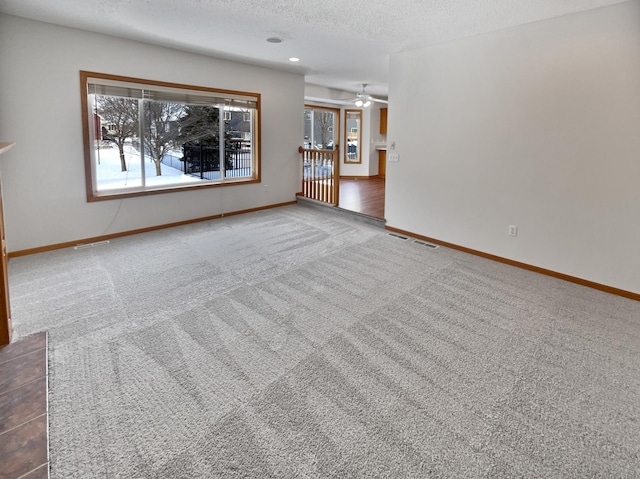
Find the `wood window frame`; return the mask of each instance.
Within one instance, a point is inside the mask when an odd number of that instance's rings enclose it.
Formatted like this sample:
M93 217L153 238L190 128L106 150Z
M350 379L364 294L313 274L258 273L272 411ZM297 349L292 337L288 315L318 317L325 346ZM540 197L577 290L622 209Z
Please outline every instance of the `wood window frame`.
M211 188L250 184L261 182L261 93L246 92L152 80L87 71L80 71L80 85L82 116L83 142L86 193L88 202L126 198L206 188ZM255 118L252 147L252 177L232 178L224 178L218 181L205 181L194 183L141 188L133 191L127 190L120 192L112 190L106 193L99 193L94 186L94 173L92 152L93 144L92 136L94 128L92 115L90 109L88 83L90 79L129 83L133 85L155 87L161 89L175 89L204 94L235 97L252 97L255 102Z
M362 110L358 109L344 109L344 164L362 164L362 127L363 119ZM349 114L357 114L359 122L358 125L358 144L356 149L357 151L357 161L349 161L348 152L348 126Z

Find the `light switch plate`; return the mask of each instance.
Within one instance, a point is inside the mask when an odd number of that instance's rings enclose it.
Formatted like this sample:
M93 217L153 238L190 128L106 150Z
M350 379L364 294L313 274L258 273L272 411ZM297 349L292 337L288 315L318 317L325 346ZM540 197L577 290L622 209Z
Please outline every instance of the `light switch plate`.
M395 153L391 153L393 154L389 154L388 159L389 162L399 162L399 154Z

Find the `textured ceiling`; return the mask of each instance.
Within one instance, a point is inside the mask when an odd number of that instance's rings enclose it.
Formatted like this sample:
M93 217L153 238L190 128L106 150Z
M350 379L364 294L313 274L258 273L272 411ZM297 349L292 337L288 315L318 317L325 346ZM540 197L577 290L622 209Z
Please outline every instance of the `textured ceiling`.
M396 2L385 0L94 0L0 0L0 12L47 22L146 42L194 52L304 73L309 83L351 91L359 90L362 83L370 84L366 91L378 95L386 95L389 54L585 10L621 3L627 0L407 0ZM277 45L265 41L272 36L282 37L285 41ZM294 55L302 60L296 65L287 60Z

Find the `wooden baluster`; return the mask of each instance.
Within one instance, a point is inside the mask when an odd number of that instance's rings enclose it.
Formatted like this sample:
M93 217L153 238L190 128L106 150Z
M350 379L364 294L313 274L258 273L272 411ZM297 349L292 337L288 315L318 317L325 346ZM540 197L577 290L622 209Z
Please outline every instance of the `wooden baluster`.
M312 197L313 199L317 199L317 157L314 151L312 154Z
M313 194L313 158L310 152L307 152L309 165L308 187L308 197L312 198Z
M324 200L328 203L332 202L331 201L331 170L328 168L331 164L331 153L325 153L324 158L324 165L326 173L327 179L325 182L326 199Z
M328 168L330 169L329 186L328 184L329 193L327 201L332 204L333 204L334 189L335 185L334 181L333 158L333 152L331 152L328 156Z
M303 163L302 194L306 197L331 204L336 205L338 200L337 182L338 154L337 150L319 150L305 149L300 146L299 150L302 155Z
M325 177L324 160L325 154L323 153L319 153L320 159L321 168L320 171L321 175L320 186L320 198L324 203L325 199L324 195L325 193Z
M312 158L309 152L306 152L307 157L308 161L308 166L307 187L307 192L306 196L310 198L312 193L311 191L312 183Z
M330 163L330 153L325 153L324 157L325 179L325 201L330 203L330 185L331 175L330 171L328 167Z
M323 154L319 152L318 153L317 155L318 159L318 163L319 167L318 171L319 175L318 182L318 199L323 202L323 165L322 160Z
M339 154L337 148L334 152L332 165L332 169L334 180L334 192L332 201L337 207L338 203L338 196L339 180L338 176L339 172L338 170Z
M322 158L322 153L317 153L319 169L318 167L318 183L317 181L318 189L318 199L323 202L323 179Z
M328 202L332 204L334 203L333 199L334 195L334 189L335 185L334 180L333 157L333 154L332 152L329 156L328 161L329 167L331 172L329 182L330 182L329 187L329 195Z
M309 163L309 175L308 179L309 183L309 197L313 197L313 157L310 151L306 154L308 155Z
M331 190L330 187L331 175L330 170L328 166L330 165L330 153L325 153L324 165L325 167L325 200L326 202L330 202L330 194Z
M323 201L327 202L328 196L328 181L329 175L328 177L327 160L327 153L323 153Z
M309 198L313 198L313 157L311 153L311 152L308 153L309 157L309 189L308 196Z
M307 162L307 154L305 151L301 150L299 151L302 153L303 163L303 169L302 188L303 196L307 197L308 195L308 189L307 191L308 183L308 178L306 177L305 166Z

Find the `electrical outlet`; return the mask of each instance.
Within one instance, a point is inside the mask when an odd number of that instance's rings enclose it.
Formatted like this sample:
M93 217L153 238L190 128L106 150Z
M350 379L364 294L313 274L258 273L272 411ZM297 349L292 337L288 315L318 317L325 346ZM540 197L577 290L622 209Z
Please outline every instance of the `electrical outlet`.
M509 225L508 230L508 235L511 236L517 236L517 226L515 225Z
M269 191L269 186L267 185L264 186L264 191L267 192Z

